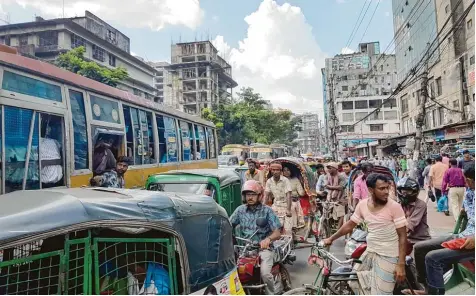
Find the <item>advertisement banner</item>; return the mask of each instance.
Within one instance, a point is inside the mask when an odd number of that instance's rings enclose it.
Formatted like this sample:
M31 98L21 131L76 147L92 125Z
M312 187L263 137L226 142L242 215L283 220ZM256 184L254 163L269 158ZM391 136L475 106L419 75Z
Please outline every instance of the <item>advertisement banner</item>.
M246 295L239 279L237 270L236 268L230 272L221 280L208 286L208 287L198 291L191 295Z

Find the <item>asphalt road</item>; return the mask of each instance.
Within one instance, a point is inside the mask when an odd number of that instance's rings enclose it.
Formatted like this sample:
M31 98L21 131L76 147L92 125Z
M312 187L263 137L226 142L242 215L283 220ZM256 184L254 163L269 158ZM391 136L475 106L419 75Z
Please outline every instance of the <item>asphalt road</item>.
M297 259L292 266L286 265L290 273L293 288L300 287L305 284L310 284L315 280L316 274L316 267L307 265L307 260L311 249L308 248L296 250ZM451 216L446 216L442 213L437 212L436 209L435 204L430 201L428 203L428 224L430 227L430 232L432 237L447 235L452 232L455 222L454 218ZM345 245L345 240L342 238L334 242L331 248L331 252L337 257L342 260L345 259L344 249ZM419 198L426 201L426 193L421 190ZM338 267L335 263L332 269Z

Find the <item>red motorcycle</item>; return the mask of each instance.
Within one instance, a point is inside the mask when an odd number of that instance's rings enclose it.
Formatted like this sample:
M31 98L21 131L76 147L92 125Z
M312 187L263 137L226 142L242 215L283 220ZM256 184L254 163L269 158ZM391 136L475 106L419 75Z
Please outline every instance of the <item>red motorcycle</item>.
M260 247L259 243L254 242L250 239L257 233L257 231L248 239L236 237L237 240L244 243L244 245L235 245L235 251L237 255L237 263L239 279L247 295L265 294L265 290L266 284L262 281L260 273L260 257L259 255ZM284 264L291 264L297 259L292 249L292 240L291 236L282 236L279 240L274 241L271 248L274 253L274 264L271 272L274 279L275 294L281 294L292 289L290 275ZM261 222L258 218L257 225Z

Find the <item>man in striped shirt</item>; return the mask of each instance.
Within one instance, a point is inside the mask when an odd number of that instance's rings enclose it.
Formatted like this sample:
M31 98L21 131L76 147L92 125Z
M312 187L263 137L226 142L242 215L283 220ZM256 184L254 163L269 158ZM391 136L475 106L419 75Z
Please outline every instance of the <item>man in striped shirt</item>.
M360 259L363 263L356 266L361 290L364 294L381 295L392 295L396 281L403 282L405 279L405 261L407 236L406 232L406 220L404 212L401 206L395 201L389 197L390 187L389 179L385 175L373 173L366 178L366 182L369 192L369 197L358 204L350 220L339 229L334 235L324 240L325 245L329 245L338 238L352 231L357 225L363 222L366 223L368 229L367 244L367 249Z

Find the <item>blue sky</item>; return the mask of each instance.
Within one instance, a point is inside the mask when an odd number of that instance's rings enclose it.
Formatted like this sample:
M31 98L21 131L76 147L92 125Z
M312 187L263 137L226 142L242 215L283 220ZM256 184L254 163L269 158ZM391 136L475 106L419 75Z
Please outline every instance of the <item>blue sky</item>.
M381 51L385 49L393 37L392 10L392 0L207 0L133 0L125 1L103 0L85 0L79 1L65 0L65 16L83 15L87 8L131 38L131 52L151 61L170 60L170 43L180 41L184 42L210 38L225 57L234 67L234 75L240 86L252 86L266 98L270 99L276 107L289 108L297 112L312 111L319 111L322 106L322 97L320 71L325 58L339 53L346 45L363 5L370 2L370 6L361 25L349 47L355 50L360 41L380 41ZM46 18L59 17L62 13L62 0L2 0L0 6L0 19L9 19L11 23L30 21L38 14ZM364 38L362 36L376 7L377 9Z

